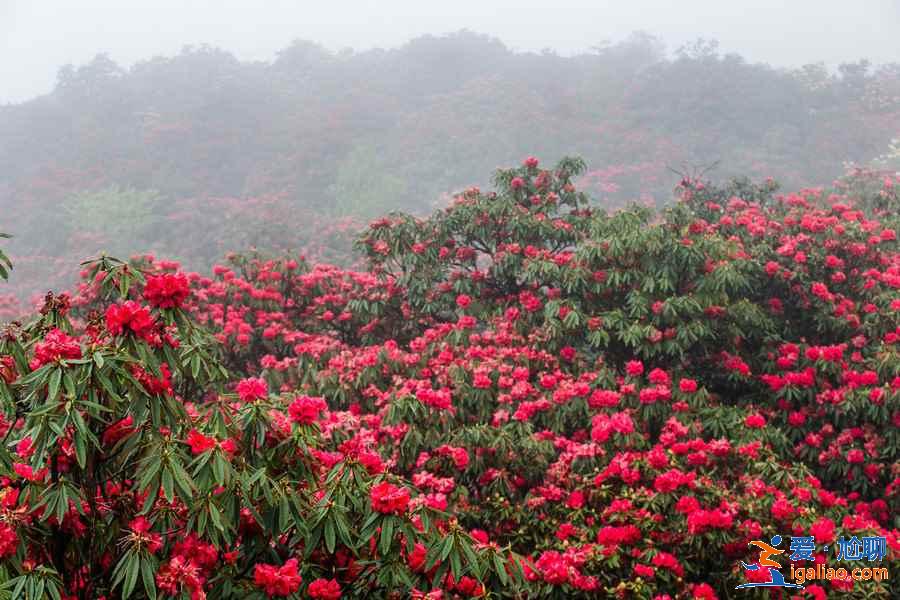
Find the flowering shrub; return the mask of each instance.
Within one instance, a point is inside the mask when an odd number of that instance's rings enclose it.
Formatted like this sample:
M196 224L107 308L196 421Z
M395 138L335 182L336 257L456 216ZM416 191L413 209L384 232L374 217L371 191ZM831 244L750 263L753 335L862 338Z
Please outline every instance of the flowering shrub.
M900 489L900 328L897 183L780 195L772 182L716 188L694 180L682 181L679 202L657 215L642 207L609 214L595 209L573 184L584 164L568 158L549 170L531 157L521 167L497 173L495 193L469 189L427 220L396 213L374 221L358 240L370 268L362 273L285 257L233 256L209 276L178 272L177 264L145 259L126 264L106 258L88 265L76 297L49 296L41 315L27 325L10 327L0 342L0 391L8 440L0 499L0 555L10 588L77 597L414 597L549 597L718 598L748 579L738 563L755 559L747 542L775 535L814 535L823 546L843 535L884 535L889 547L888 567L898 568ZM861 598L888 595L887 582L822 583ZM823 588L811 585L797 597L823 597Z
M0 484L0 579L15 597L91 598L116 597L264 598L308 596L330 598L429 585L427 578L406 566L417 547L426 553L417 564L437 582L478 574L478 581L501 582L513 590L522 573L515 554L480 548L443 506L412 490L409 482L392 473L371 440L355 434L339 413L331 413L323 398L270 393L266 380L255 376L231 381L217 342L184 309L192 302L188 276L163 269L148 273L106 257L88 266L87 273L97 283L91 308L84 305L73 321L69 296L49 296L40 316L26 325L9 325L0 341L2 430L13 449L4 448Z

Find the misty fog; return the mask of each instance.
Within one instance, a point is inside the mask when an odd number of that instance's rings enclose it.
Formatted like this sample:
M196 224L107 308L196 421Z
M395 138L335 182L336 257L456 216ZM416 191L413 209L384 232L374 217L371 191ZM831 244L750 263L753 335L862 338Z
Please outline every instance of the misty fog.
M830 183L852 164L875 164L899 134L898 2L871 2L862 10L842 2L749 3L684 2L578 3L385 3L199 2L114 3L91 0L79 3L7 2L0 4L0 102L0 229L15 236L7 245L17 264L11 287L17 302L52 285L70 285L72 264L103 251L118 255L149 251L203 269L230 250L300 248L329 262L352 263L351 240L366 220L396 209L422 214L445 204L449 194L471 184L489 186L490 171L532 153L553 160L565 155L582 155L590 169L581 182L600 205L616 207L632 202L659 207L670 201L672 186L686 173L704 173L720 181L733 176L773 177L787 189Z

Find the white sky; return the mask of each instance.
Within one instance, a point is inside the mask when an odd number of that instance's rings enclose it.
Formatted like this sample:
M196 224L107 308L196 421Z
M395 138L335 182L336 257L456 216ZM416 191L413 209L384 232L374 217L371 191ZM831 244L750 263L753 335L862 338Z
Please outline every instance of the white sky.
M448 0L312 1L305 0L0 0L0 102L16 102L51 90L59 67L67 63L82 64L103 51L125 67L151 56L177 54L185 44L208 43L230 51L243 60L267 60L294 39L309 39L332 49L398 46L418 35L447 33L465 28L497 37L515 50L554 49L563 54L585 51L605 40L618 41L634 30L644 30L662 38L671 50L698 37L719 39L721 50L738 52L748 59L786 67L821 61L832 66L865 57L877 63L900 61L900 0L674 0L574 1Z

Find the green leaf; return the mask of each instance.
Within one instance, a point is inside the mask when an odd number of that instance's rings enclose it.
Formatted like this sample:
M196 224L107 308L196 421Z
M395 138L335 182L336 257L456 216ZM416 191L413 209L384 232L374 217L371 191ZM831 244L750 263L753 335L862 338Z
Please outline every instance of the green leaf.
M438 562L443 563L447 558L450 554L453 549L454 541L453 537L447 536L444 541L442 547L439 557Z
M136 584L140 569L140 560L138 556L134 554L130 554L125 568L126 572L122 594L123 600L127 600L133 591Z
M394 521L393 517L388 517L382 521L382 527L379 545L379 550L383 556L387 556L389 553L392 545L394 530Z
M334 524L331 519L327 519L325 523L324 528L324 536L326 548L329 553L333 555L335 548L335 544L336 540L335 529Z
M155 583L154 570L153 566L149 560L141 560L141 572L143 584L145 592L150 600L155 600L157 588Z
M508 579L508 574L502 559L497 553L493 553L492 558L494 569L498 577L503 585L507 585Z
M459 552L452 552L449 557L450 559L451 567L454 579L458 581L463 574L462 567L462 563Z
M62 367L57 367L52 373L49 380L47 401L51 402L55 400L58 394L62 376Z
M165 468L162 473L162 487L164 495L167 501L171 502L175 499L174 486L174 480L171 472L169 468Z

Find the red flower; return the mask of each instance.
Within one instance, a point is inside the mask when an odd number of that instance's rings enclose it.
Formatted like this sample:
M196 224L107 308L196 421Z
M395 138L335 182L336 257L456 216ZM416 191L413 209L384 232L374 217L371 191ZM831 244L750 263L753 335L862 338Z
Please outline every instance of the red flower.
M8 523L4 522L0 522L0 558L7 558L16 554L19 542L15 528Z
M168 363L162 363L159 368L160 376L156 377L151 374L137 364L133 364L130 369L132 374L150 395L172 395L174 391L171 384L171 371Z
M648 378L649 382L654 384L668 386L670 383L670 377L663 369L655 368L649 373Z
M246 403L252 402L266 397L268 393L267 384L262 378L249 378L240 381L237 385L237 392L241 400Z
M847 459L848 463L854 464L858 464L864 462L865 458L864 452L861 449L855 448L848 451L847 455Z
M301 396L294 399L288 408L289 415L292 422L300 424L311 424L315 422L321 412L327 409L327 405L324 399L320 397Z
M427 553L425 546L422 543L418 542L414 546L413 551L407 556L407 564L412 571L419 572L424 567L426 559Z
M159 308L171 308L180 307L190 294L190 288L187 276L183 273L165 273L160 275L147 277L143 295L150 305Z
M634 567L634 571L635 575L645 578L651 578L655 575L655 571L653 567L641 564L636 564Z
M619 392L611 390L598 390L593 391L588 401L590 408L612 407L616 406L620 403L621 395Z
M6 356L0 357L0 380L4 381L5 383L10 384L15 381L18 376L16 365L13 356Z
M107 328L112 335L122 335L130 331L138 337L150 342L155 329L155 321L148 308L132 300L129 300L121 304L114 304L109 306L105 314Z
M576 490L571 492L566 501L566 507L573 509L579 509L583 507L585 502L584 492Z
M339 600L341 596L341 588L338 582L334 579L327 580L322 578L318 578L310 583L307 589L307 594L312 598L324 600Z
M627 525L623 526L607 526L600 529L597 535L597 543L609 547L623 545L631 545L641 540L643 536L639 528L634 525Z
M183 587L195 594L199 591L202 595L203 578L200 567L192 560L180 555L176 555L171 558L168 563L163 564L159 569L156 576L156 584L159 589L173 596L178 595ZM202 598L202 596L192 594L192 597Z
M781 498L774 502L771 508L771 513L773 517L779 520L787 520L794 514L795 510L792 504L786 498Z
M673 554L661 551L653 557L652 564L658 567L674 572L677 576L682 577L684 574L684 568Z
M745 426L752 428L761 428L765 427L766 423L765 419L762 414L757 413L748 415L745 419Z
M47 333L42 341L35 344L34 358L29 365L32 370L36 370L45 364L61 359L78 359L82 357L81 347L77 340L71 337L61 330L54 328Z
M215 439L204 435L194 428L188 434L185 440L186 442L191 448L192 453L196 455L212 450L218 445Z
M835 523L826 517L821 517L810 526L810 534L815 538L817 543L829 543L834 540L835 532Z
M268 597L286 597L298 591L302 580L298 570L298 560L294 558L287 561L280 567L267 564L256 564L254 572L254 584L263 589Z
M701 583L699 584L693 584L692 591L692 597L697 600L717 600L717 597L712 587L706 583Z
M408 489L404 487L397 486L386 481L373 486L370 491L370 498L372 506L374 510L383 514L400 514L406 511L410 500L410 493Z
M684 515L688 515L696 511L700 510L700 502L692 496L682 496L675 505L675 510Z
M129 541L137 546L146 548L151 553L156 553L162 546L162 539L161 535L150 531L152 525L144 516L138 516L129 523L130 534Z
M677 469L672 469L657 476L654 481L654 490L660 493L670 493L683 486L692 487L696 476L694 472L683 472Z
M543 552L535 564L535 566L541 574L545 582L555 585L561 585L567 583L569 576L569 571L568 566L563 556L557 551L548 550Z
M626 371L629 376L636 377L642 375L644 371L644 366L642 362L634 360L626 362Z
M130 415L107 427L102 436L102 441L105 446L112 446L122 439L134 433L133 422L133 417Z
M679 388L681 392L688 393L692 393L697 391L698 385L696 381L692 379L685 378L679 381Z

